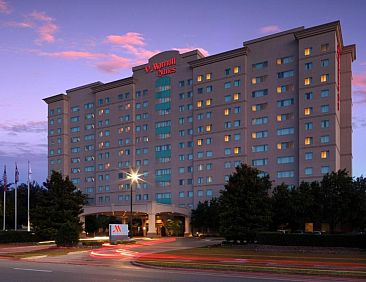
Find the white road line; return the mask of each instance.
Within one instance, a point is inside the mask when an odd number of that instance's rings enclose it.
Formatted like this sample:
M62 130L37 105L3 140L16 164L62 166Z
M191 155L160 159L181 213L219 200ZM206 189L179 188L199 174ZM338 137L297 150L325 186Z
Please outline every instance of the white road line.
M31 271L38 272L45 272L49 273L53 271L49 270L35 269L19 268L12 268L15 270Z

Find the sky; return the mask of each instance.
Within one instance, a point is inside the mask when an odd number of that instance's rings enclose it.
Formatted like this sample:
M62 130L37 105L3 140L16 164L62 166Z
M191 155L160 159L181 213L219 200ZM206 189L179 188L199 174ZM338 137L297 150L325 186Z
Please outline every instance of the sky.
M167 0L126 1L116 0L0 0L0 164L1 178L4 165L7 166L8 182L14 182L14 168L17 161L20 174L20 181L25 182L27 178L27 160L31 162L32 178L42 185L47 176L47 106L42 99L75 87L97 81L109 82L132 75L131 67L148 62L148 58L160 51L175 49L182 52L198 48L204 55L211 55L241 47L243 42L273 33L302 26L309 27L340 19L344 45L357 44L357 58L353 65L353 176L366 175L366 153L363 142L366 138L366 113L363 109L366 105L366 38L365 34L366 22L366 1L358 0L341 1L337 0L278 1L200 0L171 1Z

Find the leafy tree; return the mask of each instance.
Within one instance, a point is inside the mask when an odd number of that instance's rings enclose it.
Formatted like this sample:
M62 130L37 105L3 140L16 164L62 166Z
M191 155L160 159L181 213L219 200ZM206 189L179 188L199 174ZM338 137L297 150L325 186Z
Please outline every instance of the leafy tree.
M292 194L287 185L283 183L278 186L273 190L272 199L272 219L273 229L282 228L289 228L292 224L294 220L293 217L293 210L294 208L292 204Z
M349 208L346 214L345 219L351 223L353 227L353 229L359 231L366 230L366 179L362 176L355 179L353 183L354 188L351 200L352 204L352 208Z
M76 233L78 238L82 225L78 216L83 212L83 207L86 197L80 191L79 192L67 176L64 180L60 172L53 171L50 178L44 184L46 189L38 195L37 205L32 212L32 223L34 231L40 236L44 238L48 238L57 239L58 245L63 246L75 245L78 241L74 238Z
M270 199L268 194L271 188L271 183L268 176L260 177L259 175L260 171L247 165L243 164L236 168L236 172L230 176L229 180L221 194L219 200L221 209L220 216L220 232L227 240L242 241L245 239L252 239L255 232L258 231L266 230L270 224L271 214Z
M198 230L202 233L214 233L218 231L219 225L219 204L218 199L214 198L209 201L199 202L196 209L192 210L191 217L191 222L192 226L196 231Z
M181 219L177 218L169 218L166 223L165 226L167 228L168 232L174 236L179 236L183 234L183 223Z

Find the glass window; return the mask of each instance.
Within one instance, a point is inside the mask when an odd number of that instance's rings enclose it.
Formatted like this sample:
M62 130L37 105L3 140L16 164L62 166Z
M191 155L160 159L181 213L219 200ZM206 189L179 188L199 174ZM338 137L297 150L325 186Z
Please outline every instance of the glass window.
M307 175L312 175L313 173L313 168L311 167L306 167L304 170L304 174Z
M305 160L312 160L313 158L313 152L305 152Z
M322 98L327 97L329 97L329 89L323 89L325 90L321 90L320 95Z
M312 53L312 47L307 47L309 48L305 48L304 51L304 55L306 56L310 56Z
M329 65L329 59L325 59L321 60L321 67L328 67Z
M322 76L321 74L320 81L323 82L328 82L329 80L329 74L323 74Z

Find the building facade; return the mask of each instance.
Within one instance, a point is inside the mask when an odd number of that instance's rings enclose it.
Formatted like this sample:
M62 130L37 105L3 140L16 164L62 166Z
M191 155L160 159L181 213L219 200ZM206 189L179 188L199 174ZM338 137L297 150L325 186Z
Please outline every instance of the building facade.
M134 214L143 218L143 226L150 226L148 234L155 234L164 223L164 214L181 215L186 217L186 232L188 232L188 217L191 209L201 202L219 196L219 192L238 164L246 163L259 169L277 184L297 185L302 181L320 180L326 173L346 168L352 174L352 100L351 95L352 63L355 59L355 45L344 46L339 21L309 28L301 27L245 42L241 48L206 57L197 50L181 54L177 51L166 51L153 56L147 64L133 67L133 76L108 83L97 82L68 90L64 93L44 99L48 106L49 135L48 169L59 171L68 176L78 188L88 195L89 201L84 214L106 213L124 217L128 215L132 187ZM125 177L131 168L139 170L144 181L133 187Z

